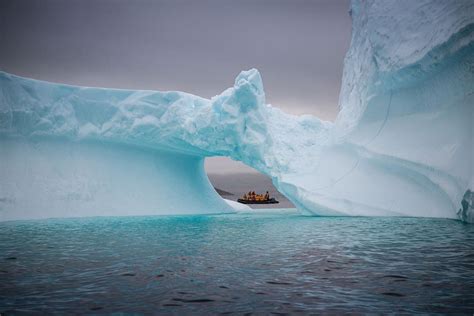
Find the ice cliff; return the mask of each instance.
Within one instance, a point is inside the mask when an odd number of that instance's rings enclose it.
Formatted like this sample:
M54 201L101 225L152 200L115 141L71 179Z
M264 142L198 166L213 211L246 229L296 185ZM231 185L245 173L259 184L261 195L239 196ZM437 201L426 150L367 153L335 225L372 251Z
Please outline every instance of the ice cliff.
M351 46L346 58L340 101L341 110L334 127L335 140L330 149L325 149L322 156L328 156L329 164L322 163L315 176L322 184L304 188L321 196L311 199L315 205L353 215L388 214L419 216L446 217L454 218L461 208L460 203L466 190L473 185L474 132L474 1L420 1L357 1L352 4L353 31ZM329 170L334 163L333 151L345 161L337 165L342 175L336 178ZM469 221L474 221L474 215L472 211L463 218ZM310 201L308 209L313 209Z
M426 216L452 218L474 221L472 202L463 202L473 189L474 127L474 1L406 1L353 1L351 9L353 24L351 46L346 58L340 100L340 112L335 122L325 122L309 115L291 116L266 103L262 80L257 70L244 71L236 78L234 86L210 100L180 92L135 91L79 87L42 82L0 72L0 220L57 216L216 213L233 211L232 207L219 197L212 188L203 169L203 158L211 156L226 156L239 160L271 177L276 187L305 214L322 215Z

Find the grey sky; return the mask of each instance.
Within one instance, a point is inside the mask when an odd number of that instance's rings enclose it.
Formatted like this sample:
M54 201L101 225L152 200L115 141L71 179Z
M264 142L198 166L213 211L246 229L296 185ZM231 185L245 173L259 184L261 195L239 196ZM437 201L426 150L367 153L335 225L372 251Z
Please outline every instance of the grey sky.
M85 1L81 0L0 0L0 69L15 74L45 80L80 85L122 88L184 91L210 98L232 85L235 77L240 71L255 67L261 71L268 102L292 114L313 114L330 121L336 116L344 56L350 41L349 0L239 0L187 0L146 1L108 0Z

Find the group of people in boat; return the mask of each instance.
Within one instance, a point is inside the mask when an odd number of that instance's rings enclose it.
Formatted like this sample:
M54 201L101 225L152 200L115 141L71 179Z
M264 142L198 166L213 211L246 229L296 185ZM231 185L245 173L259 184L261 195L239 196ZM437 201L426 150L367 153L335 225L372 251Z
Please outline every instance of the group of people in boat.
M256 194L255 191L249 191L248 193L244 194L242 198L243 200L252 201L266 201L270 200L270 196L268 191L267 190L265 194Z

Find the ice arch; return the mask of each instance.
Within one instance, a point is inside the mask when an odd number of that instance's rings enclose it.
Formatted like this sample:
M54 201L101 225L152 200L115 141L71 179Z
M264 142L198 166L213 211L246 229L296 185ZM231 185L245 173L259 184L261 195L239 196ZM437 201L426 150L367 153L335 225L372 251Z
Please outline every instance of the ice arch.
M255 164L259 163L258 152L267 133L260 113L264 98L260 76L256 70L243 73L237 78L235 87L210 100L179 92L132 91L68 86L22 78L2 72L0 76L0 214L1 220L68 216L217 213L234 211L231 207L215 193L204 171L204 157L216 155L226 155Z
M244 163L271 177L276 187L304 213L318 215L400 215L456 218L460 212L464 220L473 221L472 206L460 203L473 184L474 20L474 4L470 1L443 2L439 1L364 2L354 1L352 5L353 31L351 46L346 58L341 96L341 110L335 123L325 122L311 116L292 116L266 104L261 76L256 70L244 71L236 78L234 86L210 100L179 92L136 91L77 87L43 82L0 73L0 219L95 215L211 213L233 211L212 190L203 170L203 158L210 156L227 156Z

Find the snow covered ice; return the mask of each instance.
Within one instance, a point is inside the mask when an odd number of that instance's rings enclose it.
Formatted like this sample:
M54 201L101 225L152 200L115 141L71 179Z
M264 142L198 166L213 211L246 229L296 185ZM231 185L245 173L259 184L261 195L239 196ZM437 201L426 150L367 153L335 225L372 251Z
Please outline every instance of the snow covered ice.
M212 188L202 165L206 156L227 156L244 163L271 177L276 187L292 201L302 213L313 215L413 216L456 218L474 222L473 205L464 210L462 203L468 189L474 189L473 165L474 151L474 1L353 1L351 9L353 24L351 46L346 56L340 100L340 112L335 122L326 122L309 115L293 116L267 104L261 77L257 70L244 71L237 77L233 86L210 100L180 92L137 91L78 87L44 82L0 73L0 220L71 216L218 213L235 211Z

